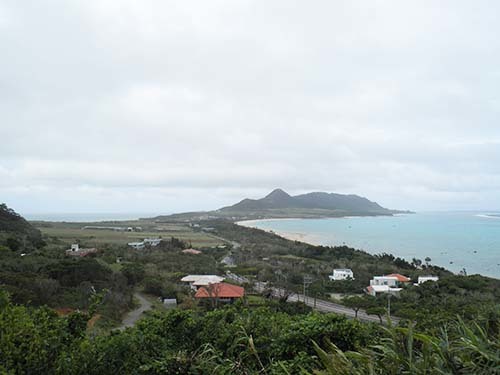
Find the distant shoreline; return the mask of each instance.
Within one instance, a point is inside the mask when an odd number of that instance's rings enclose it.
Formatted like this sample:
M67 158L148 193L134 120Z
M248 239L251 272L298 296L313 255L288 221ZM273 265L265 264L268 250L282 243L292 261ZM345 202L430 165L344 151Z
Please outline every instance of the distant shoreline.
M327 220L332 223L320 221L313 223L300 223L304 218L249 220L237 222L241 226L254 228L275 234L289 240L302 242L318 246L340 246L344 245L361 250L373 255L388 253L410 261L414 258L430 257L432 264L457 273L466 268L468 274L480 274L484 276L500 279L500 260L495 246L500 243L500 213L484 211L480 212L447 211L445 212L425 212L418 215L395 215L387 220L379 220L356 217L359 221L345 217L343 221ZM475 229L470 233L464 229L471 226Z
M302 218L281 218L279 219L262 219L260 220L256 219L250 220L246 220L235 222L235 224L243 227L256 229L264 231L268 233L272 233L288 240L301 242L309 244L315 246L321 246L323 245L319 239L312 235L306 233L298 232L291 232L279 231L268 229L258 228L260 227L250 225L257 222L270 221L280 220L280 221L303 220Z

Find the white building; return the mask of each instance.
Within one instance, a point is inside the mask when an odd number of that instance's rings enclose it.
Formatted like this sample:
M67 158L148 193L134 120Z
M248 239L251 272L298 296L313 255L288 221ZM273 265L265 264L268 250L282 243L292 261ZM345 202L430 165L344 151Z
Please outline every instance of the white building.
M435 282L436 282L440 279L439 278L438 276L433 276L429 275L427 276L419 276L418 279L417 285L419 285L424 283L428 281Z
M374 276L372 280L370 280L370 286L383 286L396 287L398 284L398 280L396 277L392 276Z
M163 306L168 309L172 309L177 307L177 301L174 297L173 299L164 298L162 302L163 302Z
M399 287L410 282L410 278L403 275L397 274L389 274L391 275L379 276L374 276L372 280L370 280L370 286L366 287L366 292L370 295L375 296L379 293L386 293L397 294L403 289Z
M352 270L350 269L333 269L333 274L329 276L330 281L335 281L346 280L350 279L354 280L354 275Z
M98 251L96 248L81 248L80 249L79 244L72 244L70 249L66 250L66 255L71 256L77 256L84 257L90 254L95 253Z
M132 243L128 243L128 247L129 246L137 250L144 249L145 245L144 242L130 242Z
M389 274L391 275L379 276L374 276L370 283L371 286L376 285L387 285L393 287L402 285L410 282L412 280L411 279L403 275L399 274Z
M203 286L207 286L211 284L217 284L225 280L225 279L226 278L215 275L187 275L181 279L181 282L185 282L188 283L193 290L197 290L198 288Z
M367 294L372 295L370 296L375 296L380 293L389 293L395 295L399 294L399 293L402 289L403 288L399 288L391 287L387 285L370 285L366 290Z
M153 247L157 246L162 240L163 239L155 238L147 238L140 242L134 242L128 243L128 245L137 250L144 249L146 245Z
M149 245L153 247L157 246L163 240L159 238L147 238L143 241L145 245Z

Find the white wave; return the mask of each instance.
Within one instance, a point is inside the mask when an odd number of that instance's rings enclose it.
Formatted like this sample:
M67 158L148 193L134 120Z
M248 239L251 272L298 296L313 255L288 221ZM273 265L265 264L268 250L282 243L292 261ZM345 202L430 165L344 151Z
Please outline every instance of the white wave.
M485 214L477 214L474 216L479 217L493 219L500 219L500 214L498 213L493 214L489 213Z

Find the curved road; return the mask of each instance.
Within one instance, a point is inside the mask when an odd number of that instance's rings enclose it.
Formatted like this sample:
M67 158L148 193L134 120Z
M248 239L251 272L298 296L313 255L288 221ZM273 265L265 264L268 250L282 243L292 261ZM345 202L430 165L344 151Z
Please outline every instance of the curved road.
M307 305L320 312L331 312L343 315L349 318L356 318L356 315L354 310L345 306L328 301L307 297L305 303ZM372 315L368 315L365 311L360 309L357 315L357 319L362 321L380 323L378 316ZM304 296L301 294L290 294L286 302L297 302L299 301L304 302ZM240 283L248 282L248 279L238 275L229 273L226 276ZM241 244L235 241L231 241L218 236L212 235L214 237L226 242L232 243L233 249L237 249L241 247ZM260 282L256 282L254 287L256 291L261 292L267 288L266 283ZM277 288L272 288L272 294L275 298L284 295L284 290ZM398 325L400 319L391 315L391 323ZM385 318L385 322L383 319L383 324L387 324L387 318Z
M143 313L151 309L152 305L144 296L139 293L134 293L134 297L139 301L139 307L127 313L124 318L121 325L118 329L123 330L129 327L131 327L141 318Z
M311 297L307 297L305 304L320 312L331 312L343 315L350 318L355 318L355 314L354 310L345 306L324 300L316 299L316 301ZM368 322L380 323L378 316L372 315L368 315L363 309L358 311L357 319ZM301 294L294 294L289 295L287 302L304 302L304 296ZM284 295L284 290L277 288L271 288L273 297L279 297ZM257 282L255 285L255 289L260 292L261 292L267 287L265 283ZM391 316L391 322L394 324L398 324L399 318Z

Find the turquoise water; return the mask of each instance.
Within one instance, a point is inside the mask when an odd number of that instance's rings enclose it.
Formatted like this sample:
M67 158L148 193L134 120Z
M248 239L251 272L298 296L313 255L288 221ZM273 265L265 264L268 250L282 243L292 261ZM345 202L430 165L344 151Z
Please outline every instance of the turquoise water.
M500 215L496 213L449 212L443 213L422 213L389 217L361 217L326 219L269 220L248 222L246 225L283 234L304 235L303 241L325 245L346 245L375 254L385 252L410 260L415 257L423 261L427 257L431 257L431 263L457 272L465 268L468 274L480 274L500 278Z

